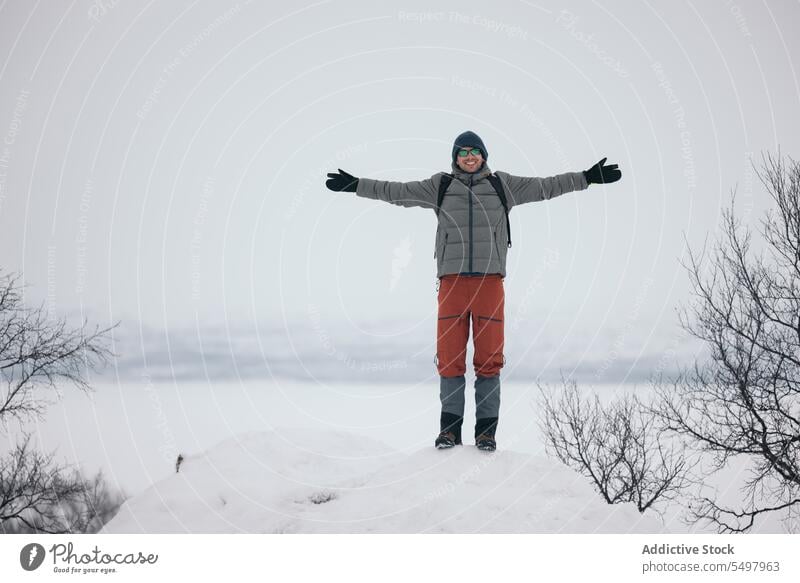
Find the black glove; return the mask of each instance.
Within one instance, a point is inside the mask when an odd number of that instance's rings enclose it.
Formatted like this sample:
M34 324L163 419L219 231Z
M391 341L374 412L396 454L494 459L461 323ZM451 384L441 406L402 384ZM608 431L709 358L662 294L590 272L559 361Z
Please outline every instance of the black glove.
M583 172L588 184L606 184L618 181L621 177L621 172L616 164L610 165L604 165L607 159L605 157L589 169Z
M349 174L341 169L338 169L338 173L327 173L328 179L326 183L327 188L333 191L340 192L344 191L351 192L356 192L359 179Z

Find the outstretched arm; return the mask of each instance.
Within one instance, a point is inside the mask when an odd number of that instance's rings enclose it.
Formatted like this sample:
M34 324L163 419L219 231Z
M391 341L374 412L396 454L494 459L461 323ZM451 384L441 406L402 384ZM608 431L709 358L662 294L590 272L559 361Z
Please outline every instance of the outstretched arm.
M537 177L521 177L499 171L495 173L501 178L509 193L508 199L509 207L527 203L548 200L568 192L583 190L589 186L583 172L571 172L543 178Z
M586 171L565 173L545 178L516 176L502 172L496 172L507 186L510 193L509 206L550 199L569 192L587 189L589 184L604 184L618 181L621 177L621 172L616 164L612 165L604 165L607 158L603 159Z
M330 190L355 192L357 196L383 201L406 207L418 206L428 208L435 208L437 203L439 182L442 174L437 174L428 179L418 181L402 182L386 181L363 178L356 178L340 169L338 173L332 173L328 174L329 179L326 184Z

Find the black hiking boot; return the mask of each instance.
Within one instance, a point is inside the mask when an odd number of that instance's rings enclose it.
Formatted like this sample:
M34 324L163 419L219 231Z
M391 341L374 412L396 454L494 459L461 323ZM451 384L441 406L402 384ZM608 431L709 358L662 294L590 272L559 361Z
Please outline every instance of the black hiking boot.
M475 431L475 440L476 446L479 450L488 451L495 451L496 449L495 433L498 421L498 417L488 417L486 418L481 418L476 420Z
M441 412L440 424L441 430L435 441L435 447L438 449L446 449L454 447L456 445L462 445L461 430L463 419L462 417L451 413Z
M496 442L493 436L482 434L476 438L476 446L479 450L486 451L496 451Z
M456 443L456 437L453 433L449 432L444 432L439 434L435 441L435 447L438 449L448 449L453 447L458 444L461 445L460 441Z

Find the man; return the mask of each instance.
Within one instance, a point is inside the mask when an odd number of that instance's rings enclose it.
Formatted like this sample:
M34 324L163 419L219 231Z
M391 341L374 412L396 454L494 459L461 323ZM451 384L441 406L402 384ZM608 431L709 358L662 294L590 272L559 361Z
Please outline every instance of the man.
M547 178L521 177L498 171L493 174L486 163L488 152L481 138L473 132L467 131L457 136L452 149L452 174L439 173L423 181L396 182L357 178L339 169L339 173L329 173L326 185L330 190L354 192L359 196L380 200L406 207L416 206L435 209L438 217L435 251L439 281L436 365L440 376L440 432L434 443L437 448L443 449L462 444L461 435L465 401L466 350L471 319L473 331L476 411L475 438L477 448L494 452L500 401L500 370L504 363L504 299L503 280L506 274L506 255L511 243L508 211L520 204L550 199L568 192L586 189L589 184L611 183L620 179L621 173L616 165L605 165L606 157L586 171L566 173Z

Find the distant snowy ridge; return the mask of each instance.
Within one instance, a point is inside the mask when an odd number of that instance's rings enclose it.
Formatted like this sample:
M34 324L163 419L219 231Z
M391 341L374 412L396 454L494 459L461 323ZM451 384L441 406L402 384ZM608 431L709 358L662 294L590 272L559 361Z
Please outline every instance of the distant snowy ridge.
M378 441L343 432L288 429L269 432L251 432L219 444L201 455L185 455L179 471L126 502L104 529L105 533L628 533L666 533L656 515L640 515L632 504L608 505L594 492L585 478L552 460L502 449L493 453L480 451L470 444L441 452L431 447L407 453L395 451Z
M114 350L119 354L112 372L121 378L178 381L207 380L219 382L230 380L276 378L308 381L359 380L372 383L414 382L435 374L435 326L418 326L405 333L381 337L358 331L341 323L293 324L287 329L271 326L238 327L229 329L222 327L153 329L129 324L116 334ZM510 327L506 335L504 377L513 380L539 379L546 382L558 382L564 373L581 382L644 382L655 372L673 373L679 364L689 363L699 350L696 345L678 336L645 340L627 333L604 330L597 338L573 331L569 334L552 324L542 329L535 327L527 331Z

